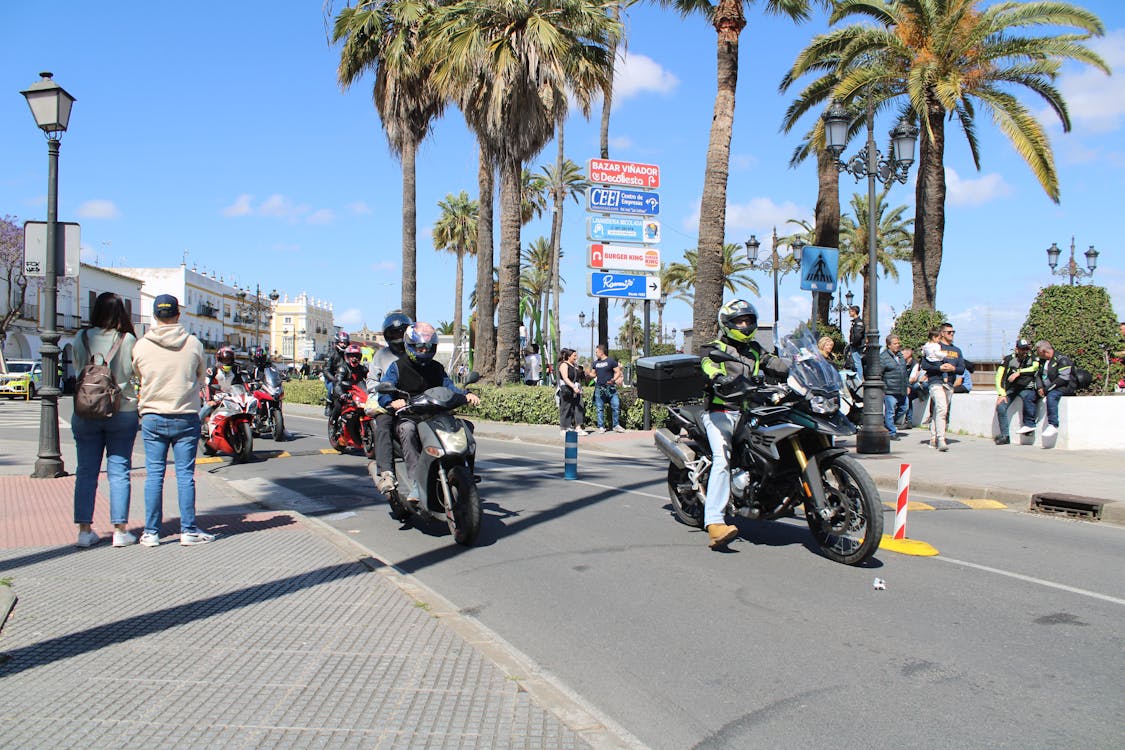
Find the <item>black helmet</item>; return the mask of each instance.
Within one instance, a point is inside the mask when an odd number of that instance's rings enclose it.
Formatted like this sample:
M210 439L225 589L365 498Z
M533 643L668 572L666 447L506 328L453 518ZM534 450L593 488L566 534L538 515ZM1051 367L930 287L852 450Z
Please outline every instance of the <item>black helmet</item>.
M385 342L388 346L392 345L401 346L404 333L414 321L407 315L398 309L387 314L382 325L382 330Z
M341 330L336 333L335 338L335 347L342 353L350 343L350 335L345 331Z
M757 328L757 312L753 305L744 300L736 299L723 305L718 312L718 323L721 334L732 341L743 343L749 341L753 338ZM747 321L748 325L741 323L734 323L743 319Z
M269 358L263 347L255 347L251 352L251 358L254 363L261 366L267 365L269 362Z
M362 358L362 350L357 344L349 344L344 351L344 357L347 362L354 367L359 364Z

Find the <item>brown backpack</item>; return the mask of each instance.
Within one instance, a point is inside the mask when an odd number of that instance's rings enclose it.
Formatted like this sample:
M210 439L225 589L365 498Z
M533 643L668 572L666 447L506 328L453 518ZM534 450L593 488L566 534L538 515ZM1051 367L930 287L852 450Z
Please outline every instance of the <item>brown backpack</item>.
M122 342L124 336L118 336L106 356L99 354L91 353L88 362L77 376L74 404L74 412L85 419L109 419L119 412L122 398L122 392L111 371L110 365ZM88 329L84 329L81 335L86 350L91 351L87 334Z

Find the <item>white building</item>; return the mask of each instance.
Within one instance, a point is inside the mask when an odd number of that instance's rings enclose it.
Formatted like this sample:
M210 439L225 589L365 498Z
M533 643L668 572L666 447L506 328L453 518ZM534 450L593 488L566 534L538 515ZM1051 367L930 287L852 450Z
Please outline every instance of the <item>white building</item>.
M332 344L336 329L333 323L333 307L331 303L313 298L303 292L292 300L287 295L275 302L273 316L271 320L271 340L275 343L268 350L277 361L300 362L304 360L312 361L326 357Z

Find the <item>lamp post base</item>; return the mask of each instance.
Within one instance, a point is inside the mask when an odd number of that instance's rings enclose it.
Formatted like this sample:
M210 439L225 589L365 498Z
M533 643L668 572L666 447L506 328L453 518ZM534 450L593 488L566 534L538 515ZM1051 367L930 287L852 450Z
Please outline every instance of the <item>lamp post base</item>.
M885 427L881 425L876 428L860 427L856 437L856 452L862 454L886 454L890 452L890 437Z
M29 476L32 478L59 478L69 476L61 459L41 458L35 462L33 473Z

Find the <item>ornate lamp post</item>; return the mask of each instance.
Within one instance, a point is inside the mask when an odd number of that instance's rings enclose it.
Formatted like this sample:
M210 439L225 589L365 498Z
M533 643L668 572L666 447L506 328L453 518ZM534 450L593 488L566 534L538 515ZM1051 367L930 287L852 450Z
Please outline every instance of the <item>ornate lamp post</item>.
M858 180L866 175L868 183L868 276L870 280L870 300L865 300L868 316L863 413L856 444L858 453L888 453L890 449L889 434L885 428L882 414L885 386L878 366L879 348L877 285L876 198L876 178L887 186L895 181L905 183L913 161L918 129L903 118L890 133L893 154L891 160L884 160L875 146L873 103L868 99L866 110L867 143L861 151L846 162L839 160L846 144L851 117L839 102L834 101L823 116L827 149L836 158L838 171L847 171Z
M1075 239L1072 235L1069 260L1063 268L1057 268L1061 251L1055 242L1047 249L1048 261L1052 274L1060 276L1068 276L1070 285L1074 287L1076 279L1092 277L1097 266L1097 260L1100 254L1091 244L1085 254L1087 270L1079 268L1075 259Z
M842 314L852 306L854 302L854 294L850 291L845 295L841 297L842 291L842 286L838 286L838 304L829 310L837 313L838 327L843 333L842 322ZM846 304L843 303L846 298Z
M789 263L790 258L780 258L778 251L778 237L775 227L771 237L771 255L767 259L758 260L758 254L761 244L753 234L745 243L748 259L752 269L772 272L773 280L773 318L775 330L779 316L779 275L783 276L793 269L793 265ZM799 265L803 248L805 243L800 240L790 245L792 261Z
M584 312L580 312L579 315L580 326L586 328L590 328L590 361L592 362L594 358L594 341L595 329L597 325L597 320L594 309L592 310L589 323L586 322L586 316Z
M41 324L41 353L44 384L40 391L41 399L39 450L32 478L52 478L66 475L60 451L58 423L58 398L60 394L57 368L60 333L57 329L57 280L56 256L58 185L58 158L62 133L66 131L75 98L53 81L51 72L42 72L40 80L21 93L26 99L38 126L46 135L49 153L48 198L46 230L46 254L44 288L44 315Z

